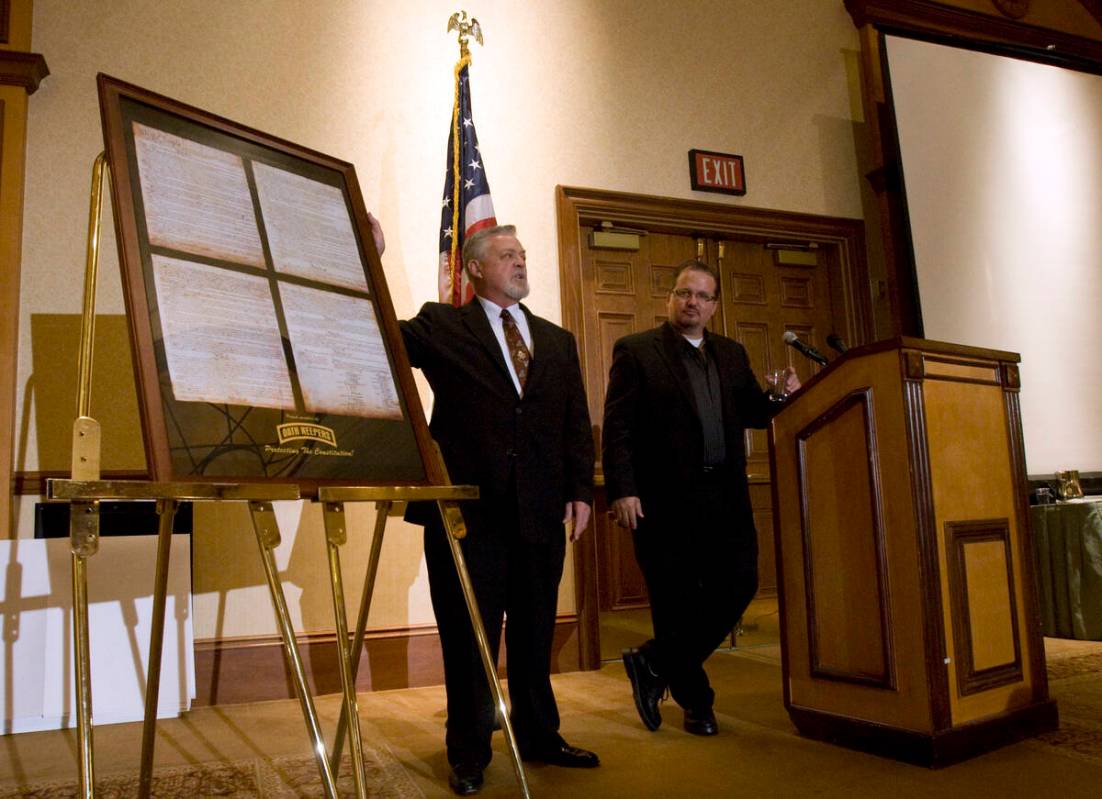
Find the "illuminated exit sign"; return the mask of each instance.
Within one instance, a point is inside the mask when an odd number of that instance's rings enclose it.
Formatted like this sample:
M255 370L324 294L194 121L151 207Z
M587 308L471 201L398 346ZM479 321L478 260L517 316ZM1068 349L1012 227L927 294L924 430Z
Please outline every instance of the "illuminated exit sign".
M745 176L742 156L738 155L692 149L688 152L690 169L691 184L692 190L713 192L743 196L746 192Z

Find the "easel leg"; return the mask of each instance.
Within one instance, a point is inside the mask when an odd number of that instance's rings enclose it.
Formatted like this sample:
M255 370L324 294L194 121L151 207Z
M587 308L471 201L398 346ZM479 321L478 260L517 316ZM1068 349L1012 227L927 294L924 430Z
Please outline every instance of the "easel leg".
M372 544L350 656L350 670L354 684L361 656L381 551L386 522L392 503L389 499L376 503L376 519ZM332 762L332 769L335 774L339 773L339 762L341 757L348 718L348 709L343 707L338 723L333 747Z
M139 799L146 799L150 796L155 742L157 709L159 701L159 687L163 646L167 585L173 523L178 507L178 501L170 499L159 499L156 506L159 519L158 544L157 551L147 675L139 789Z
M79 795L88 799L94 796L94 753L92 723L92 706L89 639L86 560L83 556L73 553L72 561L73 627L76 682L77 718L79 753L78 771L79 775Z
M79 755L78 769L79 781L79 796L89 799L94 796L94 753L92 723L92 705L87 576L87 558L98 552L99 518L99 503L84 501L70 503L70 540L72 555L72 613Z
M437 504L439 509L467 607L488 682L513 762L515 772L523 797L530 797L530 792L508 711L496 672L496 667L481 617L476 598L459 541L466 534L465 525L458 505L455 501L439 500Z
M273 550L281 542L271 502L249 502L250 510L271 597L283 640L285 653L294 676L296 689L326 793L332 799L336 799L337 795L334 777L330 767L317 714L309 692L304 670L297 646L285 598L274 561Z
M94 763L86 560L98 551L99 525L99 503L95 501L70 502L70 538L72 557L73 626L78 738L80 754L78 770L80 796L89 799L94 796ZM89 415L91 394L95 315L96 282L98 270L99 234L103 181L107 168L106 154L101 152L94 161L91 189L78 369L77 417L73 426L72 479L99 480L101 428Z
M357 798L366 799L366 787L361 735L355 688L355 672L350 662L348 630L339 553L339 547L347 542L346 523L343 503L333 502L324 505L324 518L336 630L336 639L344 700L341 715L342 720L347 718L352 752L353 775ZM340 752L335 745L331 770L335 776L339 772Z

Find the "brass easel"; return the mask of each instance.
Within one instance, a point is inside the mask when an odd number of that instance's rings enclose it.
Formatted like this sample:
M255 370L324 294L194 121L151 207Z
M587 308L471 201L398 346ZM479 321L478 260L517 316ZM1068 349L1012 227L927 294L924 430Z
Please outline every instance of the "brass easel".
M72 567L73 625L79 755L79 796L88 799L95 796L86 560L98 551L100 501L154 499L159 519L153 608L143 725L139 797L150 797L173 519L180 501L247 501L263 566L284 647L326 795L337 799L336 778L346 726L351 732L356 796L366 798L366 778L355 693L355 680L379 558L387 513L393 501L432 500L438 503L488 680L505 732L523 797L530 797L528 786L478 607L459 543L466 533L457 500L478 498L477 486L321 488L324 515L344 702L332 760L328 756L273 555L281 539L271 502L301 499L297 484L179 483L135 481L105 481L100 479L100 425L90 414L90 405L100 221L106 156L101 152L93 166L80 347L77 417L73 429L72 471L70 480L50 479L47 485L48 498L69 501ZM347 541L343 501L377 501L379 510L353 648L348 640L338 548Z
M90 799L95 795L86 560L99 550L99 502L106 500L156 499L159 524L153 612L147 681L139 795L148 798L151 785L156 712L158 701L172 523L180 500L248 501L265 572L295 684L327 794L336 797L335 781L326 756L317 714L311 699L272 552L280 539L270 501L300 499L298 486L291 484L172 483L100 480L100 426L89 414L99 247L99 233L104 177L107 171L106 157L102 152L95 160L93 168L79 359L78 409L73 431L72 476L70 480L48 480L48 498L70 501L70 538L72 557L73 626L79 753L79 795Z

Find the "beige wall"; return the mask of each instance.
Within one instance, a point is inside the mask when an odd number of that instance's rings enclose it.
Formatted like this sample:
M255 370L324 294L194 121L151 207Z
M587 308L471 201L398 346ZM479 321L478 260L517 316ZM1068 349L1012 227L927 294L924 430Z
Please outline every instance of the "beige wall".
M102 146L94 78L101 71L355 163L367 203L387 227L386 273L399 317L410 315L435 294L437 226L457 45L444 31L455 1L373 2L261 2L197 0L78 3L37 0L33 49L46 55L52 73L33 100L30 122L20 335L16 469L65 468L68 458L56 429L69 427L72 407L50 369L73 369L69 346L43 332L72 321L79 310L90 166ZM483 23L486 47L473 46L474 111L498 218L516 223L529 253L533 310L554 320L560 319L554 186L565 184L715 201L719 196L690 192L686 151L694 147L744 154L750 191L734 204L849 217L862 217L855 32L840 0L689 2L565 0L549 4L500 1L467 8ZM198 509L194 551L197 637L262 634L275 631L246 514L237 507ZM329 597L316 583L326 572L317 508L280 507L284 544L280 565L291 585L288 595L306 630L327 627ZM373 626L432 624L417 530L396 521L390 527ZM104 442L106 467L142 467L124 337L116 335L101 350L100 400L92 410L121 431ZM111 230L105 232L99 312L117 316L124 312ZM365 540L348 547L349 576L361 572ZM29 534L32 497L20 506L17 534ZM372 511L366 507L354 516L361 539L369 537ZM560 608L573 609L572 571L568 567Z

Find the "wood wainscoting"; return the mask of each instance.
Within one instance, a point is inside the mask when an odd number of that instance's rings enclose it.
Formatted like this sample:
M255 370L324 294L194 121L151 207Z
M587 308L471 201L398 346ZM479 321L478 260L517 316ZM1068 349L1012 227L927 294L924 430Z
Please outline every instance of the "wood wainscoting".
M294 688L279 635L242 638L198 640L195 645L196 695L193 706L240 703L295 698ZM438 633L434 626L369 631L357 674L356 690L360 692L388 690L444 684L443 665ZM312 696L341 693L341 685L334 633L299 634L296 638ZM552 655L552 672L576 671L578 667L578 625L576 615L562 615L557 620ZM503 637L498 676L507 677L507 659Z

